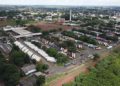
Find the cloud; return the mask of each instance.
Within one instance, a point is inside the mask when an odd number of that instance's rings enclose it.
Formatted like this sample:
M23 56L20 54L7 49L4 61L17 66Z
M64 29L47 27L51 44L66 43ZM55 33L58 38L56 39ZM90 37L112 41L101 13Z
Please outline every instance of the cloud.
M120 0L0 0L0 4L4 4L15 5L97 5L95 6L102 5L107 5L107 6L111 5L115 5L120 6Z

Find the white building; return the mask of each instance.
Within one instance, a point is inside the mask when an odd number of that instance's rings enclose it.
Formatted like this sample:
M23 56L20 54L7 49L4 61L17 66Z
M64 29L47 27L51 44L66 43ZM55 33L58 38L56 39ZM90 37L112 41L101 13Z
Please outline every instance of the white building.
M36 66L34 65L30 65L26 66L21 68L21 69L24 73L26 75L32 74L32 73L36 72Z
M54 57L50 57L46 52L41 49L40 49L36 46L30 42L25 41L24 43L32 49L36 51L37 52L48 61L51 62L56 62L56 59Z
M25 46L21 43L19 41L15 41L14 44L19 47L20 50L21 48L21 51L28 55L30 58L36 60L38 63L41 59L41 57L35 54L31 51Z

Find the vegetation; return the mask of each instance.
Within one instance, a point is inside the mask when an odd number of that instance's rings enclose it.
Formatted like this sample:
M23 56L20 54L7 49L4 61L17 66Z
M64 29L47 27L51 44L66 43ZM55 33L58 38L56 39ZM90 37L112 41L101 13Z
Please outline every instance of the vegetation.
M16 65L17 66L21 67L25 64L31 63L30 62L30 60L28 55L19 50L19 48L17 46L13 45L13 49L10 56L10 61L11 63Z
M68 13L66 13L60 17L65 18L65 20L69 20L69 18L70 14Z
M55 57L57 54L57 50L54 48L51 48L47 49L47 52L50 56Z
M79 40L92 44L97 45L97 41L89 37L85 36L80 36Z
M118 37L116 36L107 36L106 34L102 34L99 36L108 40L110 40L116 42L118 41Z
M105 22L101 20L97 17L93 17L87 16L88 17L84 17L83 16L82 21L86 23L80 25L83 27L86 26L84 27L89 26L95 27L93 26L97 25L102 24Z
M67 48L69 52L76 52L76 47L74 42L69 40L65 41L59 45L62 46L60 47Z
M24 26L27 22L27 20L24 20L18 19L14 22L16 22L16 25Z
M71 31L63 31L62 34L66 36L68 36L74 38L79 38Z
M37 47L41 48L41 44L38 42L32 41L32 44L36 45Z
M0 36L9 36L2 30L0 30Z
M5 86L16 86L18 84L20 77L20 73L16 66L12 64L7 63L5 59L4 60L4 56L0 53L0 80L2 80L5 84Z
M120 86L120 48L116 49L118 50L114 50L114 52L107 58L101 61L94 67L90 69L90 73L86 74L81 74L77 77L76 77L74 82L69 84L63 85L64 86Z
M57 63L59 64L63 64L67 62L68 61L68 57L63 54L56 52L58 51L54 48L50 48L46 50L48 51L47 52L50 56L55 57L56 60L57 58Z
M45 82L45 76L40 75L37 79L36 81L36 85L39 86L43 86L43 85Z
M43 36L48 36L49 35L49 31L42 31L42 36L45 37Z
M0 27L6 26L7 25L11 25L12 26L16 25L16 23L14 19L8 19L10 20L6 20L0 21Z
M68 57L63 54L59 53L58 53L55 58L57 59L57 63L60 64L66 63L68 61Z
M93 60L95 61L99 59L100 57L100 55L96 53L92 56L94 56Z
M63 54L59 53L55 48L48 48L48 49L44 46L43 45L42 49L46 51L49 56L54 57L55 57L56 60L57 58L57 63L59 64L63 64L67 62L68 61L68 57ZM38 71L44 71L43 65L44 66L48 66L44 64L38 64L38 68L37 66ZM68 46L72 47L70 48L68 48L72 50L70 51L75 51L73 47L72 49L73 43L74 45L73 41L71 44L71 42L67 42L67 43L63 45ZM34 44L40 48L41 48L41 46L38 42L31 42ZM42 70L42 68L43 68L43 69Z
M10 11L6 12L8 11L0 11L0 16L7 16L9 20L10 19L11 19L15 16L19 14L21 12L12 10Z
M83 29L79 29L78 31L77 29L73 29L73 31L77 31L77 32L80 32L85 34L90 34L90 35L97 36L97 34L96 33L90 31L92 28L87 28L88 30L85 29L83 28ZM94 30L94 29L93 30ZM89 31L88 30L89 30Z
M22 67L24 64L29 63L30 63L30 60L28 55L23 53L22 51L16 51L12 52L10 60L11 62L12 63L18 66Z
M43 72L48 69L48 65L40 63L39 64L38 63L36 67L37 71L39 71Z
M36 33L41 32L41 29L33 25L30 25L27 30L32 31L30 32Z
M71 31L64 31L62 34L66 36L68 36L74 38L78 40L92 44L97 45L97 41L96 40L84 35L82 35L79 37L74 33Z

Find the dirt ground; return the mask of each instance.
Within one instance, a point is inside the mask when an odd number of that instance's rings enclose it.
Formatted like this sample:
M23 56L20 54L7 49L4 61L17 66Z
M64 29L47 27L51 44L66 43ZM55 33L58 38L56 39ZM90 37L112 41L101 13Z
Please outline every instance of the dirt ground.
M86 65L86 68L84 64L83 66L80 66L74 70L74 71L67 74L66 72L66 75L62 77L54 82L53 82L48 86L62 86L63 84L68 83L74 80L74 78L80 74L80 73L85 72L83 73L88 72L87 67Z
M50 23L40 22L34 25L38 27L42 29L40 30L45 30L45 31L49 30L63 28L61 29L68 30L74 28L70 26L61 25L56 23Z

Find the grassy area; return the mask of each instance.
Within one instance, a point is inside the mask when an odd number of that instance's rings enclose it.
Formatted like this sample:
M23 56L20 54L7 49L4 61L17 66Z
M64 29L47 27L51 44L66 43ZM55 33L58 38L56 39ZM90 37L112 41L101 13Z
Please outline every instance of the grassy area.
M0 27L8 25L15 26L16 25L16 21L13 19L7 19L9 20L0 21ZM27 23L26 25L29 25L37 23L37 21L31 20L27 20L26 24Z
M55 83L59 80L65 77L66 76L78 74L78 73L84 65L84 64L77 66L65 72L59 73L47 78L46 77L46 82L44 86L50 86L50 84Z
M57 74L53 76L47 78L46 81L45 86L49 86L49 84L55 80L56 80L65 75L65 73L60 73L62 74Z
M30 20L26 22L28 23L25 25L29 25L27 26L32 25L33 25L37 23L39 21Z
M16 20L11 19L9 20L0 21L0 27L8 25L10 25L14 26L16 24L15 21Z
M86 50L84 49L86 48L82 48L78 49L78 51Z

